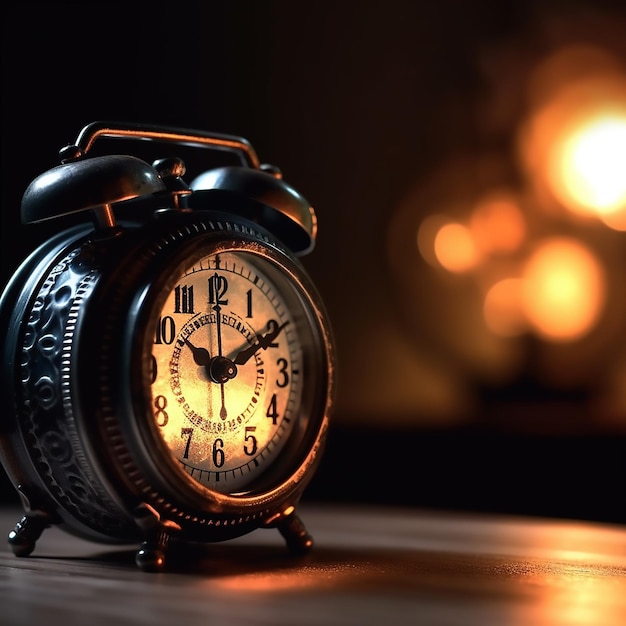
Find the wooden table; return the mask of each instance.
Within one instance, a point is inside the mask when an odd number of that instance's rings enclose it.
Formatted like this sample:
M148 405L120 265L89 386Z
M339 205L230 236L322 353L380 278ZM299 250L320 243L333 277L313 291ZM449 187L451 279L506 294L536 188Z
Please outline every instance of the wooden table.
M143 573L134 565L135 546L104 546L77 539L56 528L47 529L30 558L16 558L3 542L0 546L0 622L3 626L52 624L89 626L135 624L179 626L210 625L318 626L417 624L425 626L558 626L623 626L626 622L626 528L587 522L482 515L412 509L348 507L302 504L299 513L316 541L313 552L300 560L289 556L277 530L260 530L234 541L197 547L185 560L177 560L173 572ZM12 529L21 512L6 508L0 511L0 532Z

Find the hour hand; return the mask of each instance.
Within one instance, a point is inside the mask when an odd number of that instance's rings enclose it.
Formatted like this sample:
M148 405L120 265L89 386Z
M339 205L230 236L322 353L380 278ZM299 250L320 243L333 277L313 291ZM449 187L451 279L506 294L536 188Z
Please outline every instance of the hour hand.
M211 357L209 352L206 348L202 347L198 347L192 344L188 339L189 338L184 338L184 341L191 350L193 357L195 363L200 366L208 366L211 360Z
M271 319L267 324L268 332L264 335L257 335L255 343L239 352L233 362L238 365L244 365L259 349L266 349L269 347L276 347L277 344L273 343L276 338L288 322L284 322L281 326L275 320Z

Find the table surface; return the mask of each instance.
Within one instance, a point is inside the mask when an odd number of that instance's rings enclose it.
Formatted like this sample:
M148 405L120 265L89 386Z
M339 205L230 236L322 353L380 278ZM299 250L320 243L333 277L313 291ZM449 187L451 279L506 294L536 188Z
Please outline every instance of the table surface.
M237 540L194 547L193 558L169 572L148 573L138 570L134 562L136 546L105 546L78 539L53 526L45 531L30 558L15 558L5 543L0 545L0 623L7 626L17 624L109 625L136 624L193 626L199 624L290 626L305 625L368 625L405 624L465 626L531 625L620 626L626 623L626 527L578 521L497 516L409 509L302 504L298 512L316 542L313 551L302 559L290 556L277 530L259 530ZM0 509L0 532L11 530L22 513L16 509Z

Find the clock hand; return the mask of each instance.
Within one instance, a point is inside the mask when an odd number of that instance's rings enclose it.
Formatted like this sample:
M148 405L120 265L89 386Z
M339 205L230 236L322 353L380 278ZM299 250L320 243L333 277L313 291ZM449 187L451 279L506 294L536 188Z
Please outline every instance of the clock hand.
M191 350L193 357L195 363L200 366L206 366L210 364L211 358L209 351L206 348L194 346L188 339L189 338L184 338L184 341Z
M233 362L226 357L218 357L220 356L211 357L207 349L193 345L186 337L183 341L188 345L192 352L194 361L197 365L207 367L208 374L213 382L223 383L235 377L237 373L237 369Z
M216 331L218 348L218 352L217 356L222 357L222 344L221 321L221 307L218 300L218 303L213 306L213 309L216 313Z
M221 309L219 296L215 305L213 308L216 312L216 327L218 350L218 354L212 362L208 370L210 376L213 381L220 384L221 399L220 418L224 421L227 417L227 410L225 406L225 396L224 383L228 380L236 375L237 368L229 359L225 359L222 355L221 315Z
M269 347L276 347L277 344L273 343L276 338L284 327L289 323L285 322L280 326L275 320L271 319L267 324L268 332L264 335L256 335L256 342L238 353L233 362L237 365L245 364L259 349L266 349Z
M222 382L220 386L221 388L221 403L222 405L220 411L220 418L224 421L227 417L227 411L225 405L225 400L224 385Z

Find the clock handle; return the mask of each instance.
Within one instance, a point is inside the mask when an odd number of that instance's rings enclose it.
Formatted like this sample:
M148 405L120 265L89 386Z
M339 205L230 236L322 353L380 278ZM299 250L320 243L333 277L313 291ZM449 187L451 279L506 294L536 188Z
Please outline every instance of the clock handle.
M279 169L270 165L262 164L250 143L242 137L216 133L170 127L111 122L95 121L81 129L74 146L68 146L61 151L63 162L81 160L99 137L149 140L175 143L181 145L229 151L238 154L244 167L229 166L210 170L198 176L190 185L192 193L186 200L191 208L204 208L206 199L202 192L220 190L247 197L260 203L266 208L262 211L254 211L244 216L256 221L286 243L297 256L305 255L314 248L317 232L317 222L314 209L305 198L283 180Z
M63 148L60 155L63 161L75 160L84 156L88 152L99 137L135 139L168 142L173 142L182 145L228 151L238 154L244 166L256 169L261 167L258 157L254 149L246 139L237 136L176 128L125 123L97 121L89 124L81 130L74 145Z
M61 164L36 178L23 194L21 211L23 223L34 223L88 210L92 214L97 230L113 229L116 225L113 206L140 197L166 195L173 206L178 207L180 197L185 196L190 208L207 208L211 204L205 192L221 191L236 202L237 196L243 196L257 203L244 216L260 224L281 240L299 257L313 250L317 232L317 222L314 209L305 198L283 180L279 169L260 162L254 149L246 139L237 136L171 127L97 121L83 127L74 144L63 147L59 153ZM238 155L244 167L221 167L201 174L188 186L181 180L186 168L180 159L162 159L150 165L142 160L128 155L86 156L100 137L158 141L231 152Z

